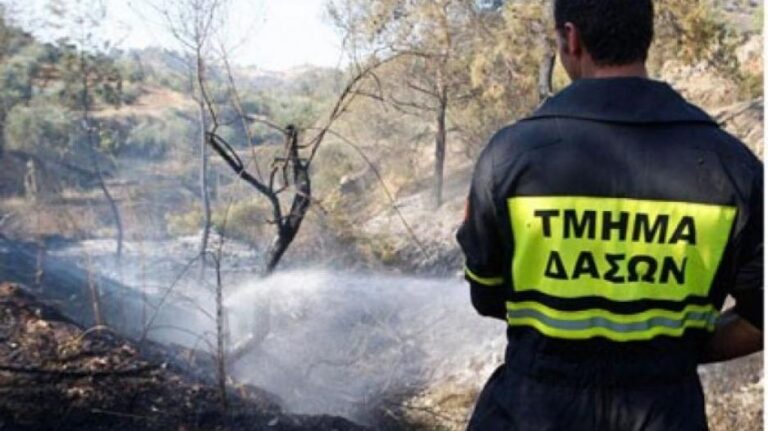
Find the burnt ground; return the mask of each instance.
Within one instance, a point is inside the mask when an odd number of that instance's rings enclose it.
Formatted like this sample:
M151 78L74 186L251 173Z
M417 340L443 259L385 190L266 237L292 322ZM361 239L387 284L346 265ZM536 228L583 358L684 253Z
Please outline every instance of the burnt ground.
M237 387L228 391L226 407L217 386L203 376L212 375L212 360L203 353L171 348L151 343L138 344L104 328L92 328L87 330L64 316L55 309L42 303L20 286L4 282L0 287L0 430L172 430L187 431L200 430L353 431L365 429L344 419L326 416L309 416L289 415L282 412L275 397L253 387Z

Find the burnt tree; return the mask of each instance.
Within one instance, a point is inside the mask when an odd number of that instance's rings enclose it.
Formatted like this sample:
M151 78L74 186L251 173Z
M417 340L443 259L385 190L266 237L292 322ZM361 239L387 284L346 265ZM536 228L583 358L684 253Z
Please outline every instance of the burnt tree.
M271 203L272 215L271 223L276 227L276 234L266 253L263 275L266 276L272 273L293 241L312 202L311 188L310 167L324 139L330 134L335 134L331 127L350 107L367 77L375 77L374 70L386 63L398 58L400 53L363 65L355 64L356 72L347 83L341 92L322 127L316 128L318 132L304 142L299 142L299 131L293 124L283 128L266 119L244 113L240 105L236 104L236 109L244 120L261 123L282 133L284 137L284 145L282 156L273 159L268 180L262 179L260 175L253 176L246 168L244 163L229 143L216 134L218 120L212 103L205 90L205 86L201 86L203 96L214 124L212 130L207 133L207 142L237 175L252 186ZM292 191L291 205L287 212L283 211L280 196L286 191ZM236 90L229 72L232 89L236 95ZM306 157L302 157L301 150L305 151Z
M241 178L254 187L257 191L268 199L272 208L272 218L271 223L276 226L276 234L266 253L263 275L271 274L294 239L311 204L311 182L309 174L309 161L300 157L298 137L298 131L292 124L283 129L284 137L284 151L283 156L274 159L268 182L264 182L258 179L246 170L243 161L226 141L214 133L208 133L208 142L211 146L234 171ZM280 200L280 194L293 187L293 195L290 208L285 215ZM282 182L279 187L276 183L279 175Z

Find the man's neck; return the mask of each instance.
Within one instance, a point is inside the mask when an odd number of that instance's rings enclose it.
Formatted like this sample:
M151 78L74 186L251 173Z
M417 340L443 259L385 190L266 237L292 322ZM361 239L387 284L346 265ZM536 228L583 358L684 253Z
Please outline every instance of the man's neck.
M644 63L641 62L624 65L614 66L598 66L584 74L583 78L612 78L629 77L648 78L647 70Z

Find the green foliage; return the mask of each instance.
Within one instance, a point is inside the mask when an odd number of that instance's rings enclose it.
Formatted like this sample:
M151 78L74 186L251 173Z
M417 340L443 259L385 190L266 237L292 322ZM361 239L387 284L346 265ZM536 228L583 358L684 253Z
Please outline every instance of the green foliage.
M118 130L115 130L110 123L103 123L99 125L95 138L97 143L96 148L99 153L105 154L111 156L116 155L119 149L121 140L121 135Z
M276 124L283 126L293 124L302 130L316 125L322 119L322 115L328 112L332 103L338 92L336 86L340 76L337 71L321 69L311 69L291 78L288 83L259 93L244 102L244 108L247 112L261 114L268 117ZM258 124L254 126L255 136L265 139L273 137L274 131Z
M230 205L228 201L215 211L212 218L212 224L215 230L227 237L234 238L255 245L263 245L263 238L273 233L272 226L266 223L271 214L271 208L267 200L260 197L248 198L235 201Z
M659 70L665 61L677 58L690 66L704 60L716 69L728 75L739 74L739 65L735 53L737 45L742 40L735 30L726 21L722 15L716 12L710 2L703 0L671 0L657 3L656 16L655 42L651 52L649 64L653 70Z
M754 98L762 96L762 68L757 72L741 64L737 55L738 48L747 40L748 32L730 22L720 9L707 0L670 0L657 3L656 30L655 42L650 55L649 63L652 74L657 75L666 61L677 60L688 66L700 64L733 82L742 98Z
M385 234L374 234L372 235L356 237L356 240L358 252L374 261L380 262L385 265L395 266L400 263L399 248L396 240L391 235Z
M198 233L203 223L203 216L199 208L195 208L179 213L173 213L166 215L166 229L168 233L173 236L179 236L192 235Z
M760 98L764 96L763 79L762 74L744 73L738 83L739 87L738 88L740 96L744 99L749 100Z
M7 116L4 136L6 145L10 149L25 151L43 157L47 157L57 160L61 160L71 155L73 150L71 137L73 120L71 113L66 109L56 104L47 103L43 100L37 100L28 106L19 104L14 107Z
M313 103L312 98L304 95L299 95L289 98L282 96L277 96L267 95L265 98L266 104L269 106L270 116L276 124L282 125L293 124L300 128L306 128L312 126L317 120L320 114L317 104Z
M506 2L497 13L484 15L480 18L488 32L478 32L473 35L473 48L467 55L472 89L480 96L470 100L463 106L463 115L467 120L464 127L469 133L469 137L479 143L484 143L488 135L502 126L530 113L539 104L539 73L546 55L555 51L552 33L554 26L551 15L551 3L547 0L537 0L522 2Z
M420 87L431 91L430 71L439 65L441 60L457 84L452 87L449 111L449 130L454 130L453 139L468 142L468 156L474 155L493 131L530 113L539 103L539 77L546 55L555 51L551 0L505 1L469 12L472 1L454 0L401 2L396 0L380 0L375 2L353 1L332 1L330 14L337 26L351 34L349 38L357 53L383 46L423 52L430 56L431 67L424 68L416 62L405 61L377 70L378 81L366 90L377 95L383 85L386 92L404 83L427 84ZM736 48L745 41L740 30L731 25L709 0L670 0L656 3L657 14L656 39L649 62L652 75L658 76L663 65L670 60L681 60L685 66L703 62L736 84L743 97L753 98L762 93L759 74L748 72L736 57ZM356 103L350 122L389 122L400 113L374 104ZM414 136L422 136L426 145L433 139L429 134L419 135L417 128L403 124L389 141L391 145L409 145ZM409 88L394 90L394 99L428 105L429 98L419 97L419 91ZM569 84L569 80L560 67L555 70L553 86L556 91ZM428 112L424 117L411 110L411 122L428 123L433 115ZM445 53L441 58L433 53Z
M29 34L10 24L6 18L4 10L0 8L0 59L13 55L33 43L34 39Z
M764 18L765 14L764 9L764 3L761 1L757 10L753 18L753 27L757 29L762 30L764 27Z
M122 88L123 82L120 70L115 65L113 59L105 55L80 52L76 50L71 46L66 45L61 47L61 54L56 63L57 70L60 78L57 94L62 104L75 111L81 110L87 105L91 110L98 104L118 106L122 103ZM85 98L86 84L87 88L87 98Z
M139 83L144 81L149 77L137 53L130 54L125 53L116 60L116 66L121 71L124 78L128 83Z
M124 140L115 149L115 154L126 157L136 157L153 159L165 156L172 147L181 145L194 139L194 126L184 119L176 115L167 115L162 118L147 118L141 119L135 124L129 127L127 135Z
M312 179L313 183L313 188L320 196L338 189L339 183L342 177L358 170L360 166L364 166L360 157L348 146L331 138L321 148L317 155L316 164L322 168L313 173Z
M255 245L263 245L263 238L273 234L272 228L266 221L271 213L269 204L265 199L255 198L245 198L241 200L230 201L229 199L223 200L219 206L215 208L212 217L212 228L229 238L235 238L241 241ZM203 226L203 216L199 208L195 207L177 213L173 213L166 216L166 231L173 236L181 236L197 234Z
M121 100L119 104L124 104L129 105L134 103L143 93L141 85L135 82L129 80L128 82L123 84L122 89L121 96Z
M8 57L0 65L0 92L6 105L15 104L13 102L28 101L33 97L34 87L34 80L40 72L42 67L51 60L52 54L50 47L37 44L31 44L20 49L13 55Z

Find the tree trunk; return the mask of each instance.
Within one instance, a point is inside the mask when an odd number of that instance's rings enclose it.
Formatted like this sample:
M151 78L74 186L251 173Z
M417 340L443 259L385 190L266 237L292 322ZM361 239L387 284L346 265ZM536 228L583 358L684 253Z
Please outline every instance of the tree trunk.
M118 260L121 260L124 236L124 231L121 216L116 202L108 189L104 180L103 175L97 161L94 161L94 168L97 172L98 182L103 194L105 197L109 205L117 231L117 237L116 256Z
M280 228L278 234L275 238L267 251L266 266L265 264L264 276L270 275L276 268L285 253L294 239L299 230L304 217L310 205L310 184L308 180L308 176L304 174L307 178L299 192L295 196L290 215L284 226ZM297 183L297 189L300 184Z
M5 137L4 133L6 116L2 115L0 118L0 158L1 160L4 156L5 150Z
M200 188L204 223L199 253L201 260L201 271L205 271L205 260L209 239L211 223L211 208L209 191L208 186L208 165L207 142L207 136L206 107L207 97L204 86L205 80L205 67L201 44L198 44L195 55L196 66L195 73L198 95L199 135L200 159L199 171L200 181ZM215 122L215 118L211 120Z
M94 326L101 326L105 324L101 310L101 304L100 291L99 287L97 283L93 278L93 268L89 259L88 266L88 283L90 295L91 307L93 315Z
M435 208L439 208L443 202L444 167L446 148L446 121L447 99L443 94L440 100L436 118L437 128L435 139L435 153L434 176L434 196Z
M91 124L90 115L89 86L89 74L87 68L87 62L84 51L80 57L83 83L82 94L83 125L86 129L86 139L93 168L96 174L99 186L110 207L117 232L116 256L119 262L122 254L123 242L123 227L121 218L117 204L106 186L97 155L96 143L93 138L93 132Z
M226 336L225 331L225 320L223 298L223 287L221 273L221 253L215 258L216 282L216 316L217 348L216 356L217 364L217 378L222 406L226 409L228 405L227 394L226 390L227 386L225 341Z
M199 251L204 267L205 256L208 246L211 223L211 209L209 192L208 187L208 163L206 133L207 127L206 122L204 101L202 99L198 102L200 134L199 133L200 159L199 171L200 183L200 190L202 202L203 218L203 229Z
M283 220L278 220L278 233L267 251L264 276L271 274L277 266L280 260L294 239L311 204L311 184L308 169L301 160L298 153L298 138L295 129L289 128L288 142L289 148L289 159L292 165L294 185L296 189L289 215Z
M37 236L36 244L37 250L36 256L35 271L35 282L34 286L37 291L41 291L43 287L45 274L44 268L45 264L46 250L44 242L38 234ZM37 229L39 233L39 216L37 216Z
M556 55L548 48L539 68L539 80L538 84L539 98L540 103L546 100L553 92L553 86L552 82L555 65Z

